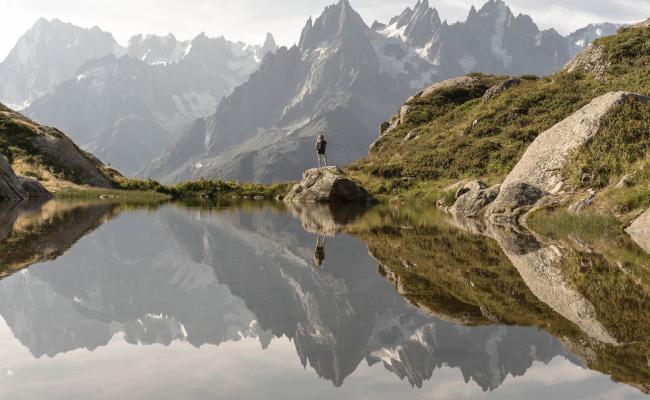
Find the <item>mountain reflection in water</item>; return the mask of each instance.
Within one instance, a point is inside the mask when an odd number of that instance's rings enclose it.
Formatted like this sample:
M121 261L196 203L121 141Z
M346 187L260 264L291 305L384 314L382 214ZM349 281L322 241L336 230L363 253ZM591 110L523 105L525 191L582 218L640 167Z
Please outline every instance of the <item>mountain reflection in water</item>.
M56 365L82 353L88 369L142 346L121 347L118 338L130 345L164 345L172 352L177 343L188 343L184 357L207 352L206 344L226 349L239 342L240 360L252 360L246 381L226 375L230 389L259 385L260 394L275 388L276 382L263 379L269 374L288 374L297 362L307 370L292 382L319 390L318 397L350 397L359 383L354 373L375 379L387 373L409 382L406 386L395 377L390 389L366 386L366 395L380 398L398 389L403 396L416 396L429 380L438 382L451 369L461 372L455 379L461 386L478 387L477 397L501 392L503 383L559 359L563 369L582 371L587 366L643 390L649 382L645 336L619 327L612 329L612 316L600 321L600 306L550 267L543 271L524 255L545 250L546 246L520 233L499 241L489 229L461 221L447 221L435 211L405 210L382 206L372 209L327 206L251 207L186 207L171 205L147 211L113 205L52 202L6 213L0 242L3 271L14 271L37 263L0 281L0 312L12 334L32 355L9 360L3 368L25 387L43 376L19 373L49 364L50 375L66 376ZM591 390L611 390L628 399L642 394L593 371L573 387L564 388L566 396L590 398ZM257 360L288 339L299 359L277 360L276 371L256 369ZM646 320L646 296L637 296L637 324ZM183 395L208 399L216 393L189 386ZM0 391L21 398L21 385L15 383ZM154 384L149 391L140 388L134 398L154 398ZM313 373L335 385L326 387L312 383ZM543 288L546 283L560 286L548 294ZM103 377L90 375L104 391ZM196 378L192 368L177 373ZM152 359L149 369L163 368ZM251 341L260 343L257 348L245 345ZM512 245L521 238L526 247ZM519 388L512 398L524 395ZM165 399L165 390L155 394Z

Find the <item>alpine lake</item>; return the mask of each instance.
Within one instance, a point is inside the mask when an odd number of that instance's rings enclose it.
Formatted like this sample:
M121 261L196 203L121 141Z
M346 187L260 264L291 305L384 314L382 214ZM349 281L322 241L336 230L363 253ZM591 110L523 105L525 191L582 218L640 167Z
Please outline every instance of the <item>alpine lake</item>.
M432 208L382 204L371 208L327 205L289 205L273 202L132 204L56 200L0 207L0 399L13 399L404 399L640 399L650 392L650 256L623 234L541 236L522 227L490 225L482 221L457 219Z

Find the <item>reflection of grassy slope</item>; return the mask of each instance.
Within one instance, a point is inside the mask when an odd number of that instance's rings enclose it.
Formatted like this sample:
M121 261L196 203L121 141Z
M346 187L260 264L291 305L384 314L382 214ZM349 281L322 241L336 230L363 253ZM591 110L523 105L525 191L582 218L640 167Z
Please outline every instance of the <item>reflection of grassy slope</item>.
M55 202L50 202L34 210L23 212L13 223L13 228L7 237L0 241L0 277L4 277L38 262L56 259L66 251L79 239L94 230L107 220L115 216L115 205L98 204L89 206L84 206Z
M578 334L578 328L554 312L545 304L539 301L528 288L495 241L450 227L437 218L435 210L428 216L423 216L423 212L416 212L412 215L404 211L379 207L370 212L348 230L365 241L372 253L386 270L399 280L399 284L407 298L416 304L453 319L470 321L477 324L490 323L492 318L506 324L533 325L543 328L561 336Z
M387 275L396 282L401 293L417 305L436 314L470 324L486 324L496 320L500 323L537 326L566 341L574 352L582 356L591 368L609 374L618 381L639 385L650 385L650 370L647 365L650 350L650 259L623 235L593 243L593 252L574 250L568 239L562 241L567 254L567 261L562 267L569 282L594 305L600 322L623 344L619 347L599 343L589 338L574 325L553 311L532 294L495 241L458 230L444 223L435 211L379 208L370 212L349 228L349 232L365 241Z
M351 165L348 172L374 192L381 193L423 190L429 192L461 179L483 179L489 182L496 182L503 179L537 135L573 113L596 97L608 92L622 90L650 95L650 28L623 29L618 35L596 41L596 45L604 49L605 59L600 62L609 66L601 80L584 72L571 73L561 72L545 78L524 78L520 84L484 103L481 99L480 89L508 78L476 75L477 82L469 86L457 86L411 100L408 104L413 107L414 118L406 118L406 122L380 139L367 157ZM649 137L647 106L640 106L618 113L614 112L605 122L604 129L618 134L604 136L602 140L594 144L593 150L579 157L568 171L576 184L586 165L594 183L602 184L614 182L637 161L647 165ZM620 197L624 197L635 206L649 206L647 180L641 193L620 193ZM418 139L404 140L411 131ZM632 124L624 125L630 119Z

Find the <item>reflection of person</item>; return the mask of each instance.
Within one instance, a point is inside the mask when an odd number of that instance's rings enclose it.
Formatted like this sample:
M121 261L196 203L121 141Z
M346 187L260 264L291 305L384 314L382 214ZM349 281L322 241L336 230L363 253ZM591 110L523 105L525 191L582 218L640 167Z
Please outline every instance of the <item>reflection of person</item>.
M317 234L317 239L314 256L314 259L316 266L321 267L325 258L325 235L322 235L322 241L321 238L321 234Z
M323 167L327 167L327 157L326 159L327 142L323 134L320 134L317 139L316 144L316 148L318 160L318 164L319 168Z

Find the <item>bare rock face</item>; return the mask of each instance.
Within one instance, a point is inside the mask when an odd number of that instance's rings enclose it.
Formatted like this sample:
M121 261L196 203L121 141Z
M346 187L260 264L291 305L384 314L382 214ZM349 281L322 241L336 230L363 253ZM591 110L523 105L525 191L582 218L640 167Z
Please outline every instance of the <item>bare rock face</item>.
M637 219L631 225L626 231L631 236L634 241L648 253L650 253L650 209L649 209Z
M369 198L368 193L362 188L347 177L338 167L330 166L330 167L310 169L304 172L302 181L294 186L284 200L286 202L336 203L365 203Z
M595 98L592 102L546 131L540 134L527 150L518 163L506 178L502 185L500 194L488 210L488 215L494 220L521 216L523 210L517 210L518 207L530 207L546 193L554 194L560 192L564 186L562 170L569 161L573 152L587 143L598 134L602 118L614 107L633 99L648 101L647 97L641 95L624 92L612 92Z
M37 181L33 179L20 176L17 176L4 156L0 155L0 201L19 201L26 200L30 198L46 198L51 197L50 193Z
M468 217L478 217L483 209L495 200L498 195L501 187L498 185L487 188L483 182L479 181L474 181L468 183L459 189L456 194L456 201L449 211L453 214Z

